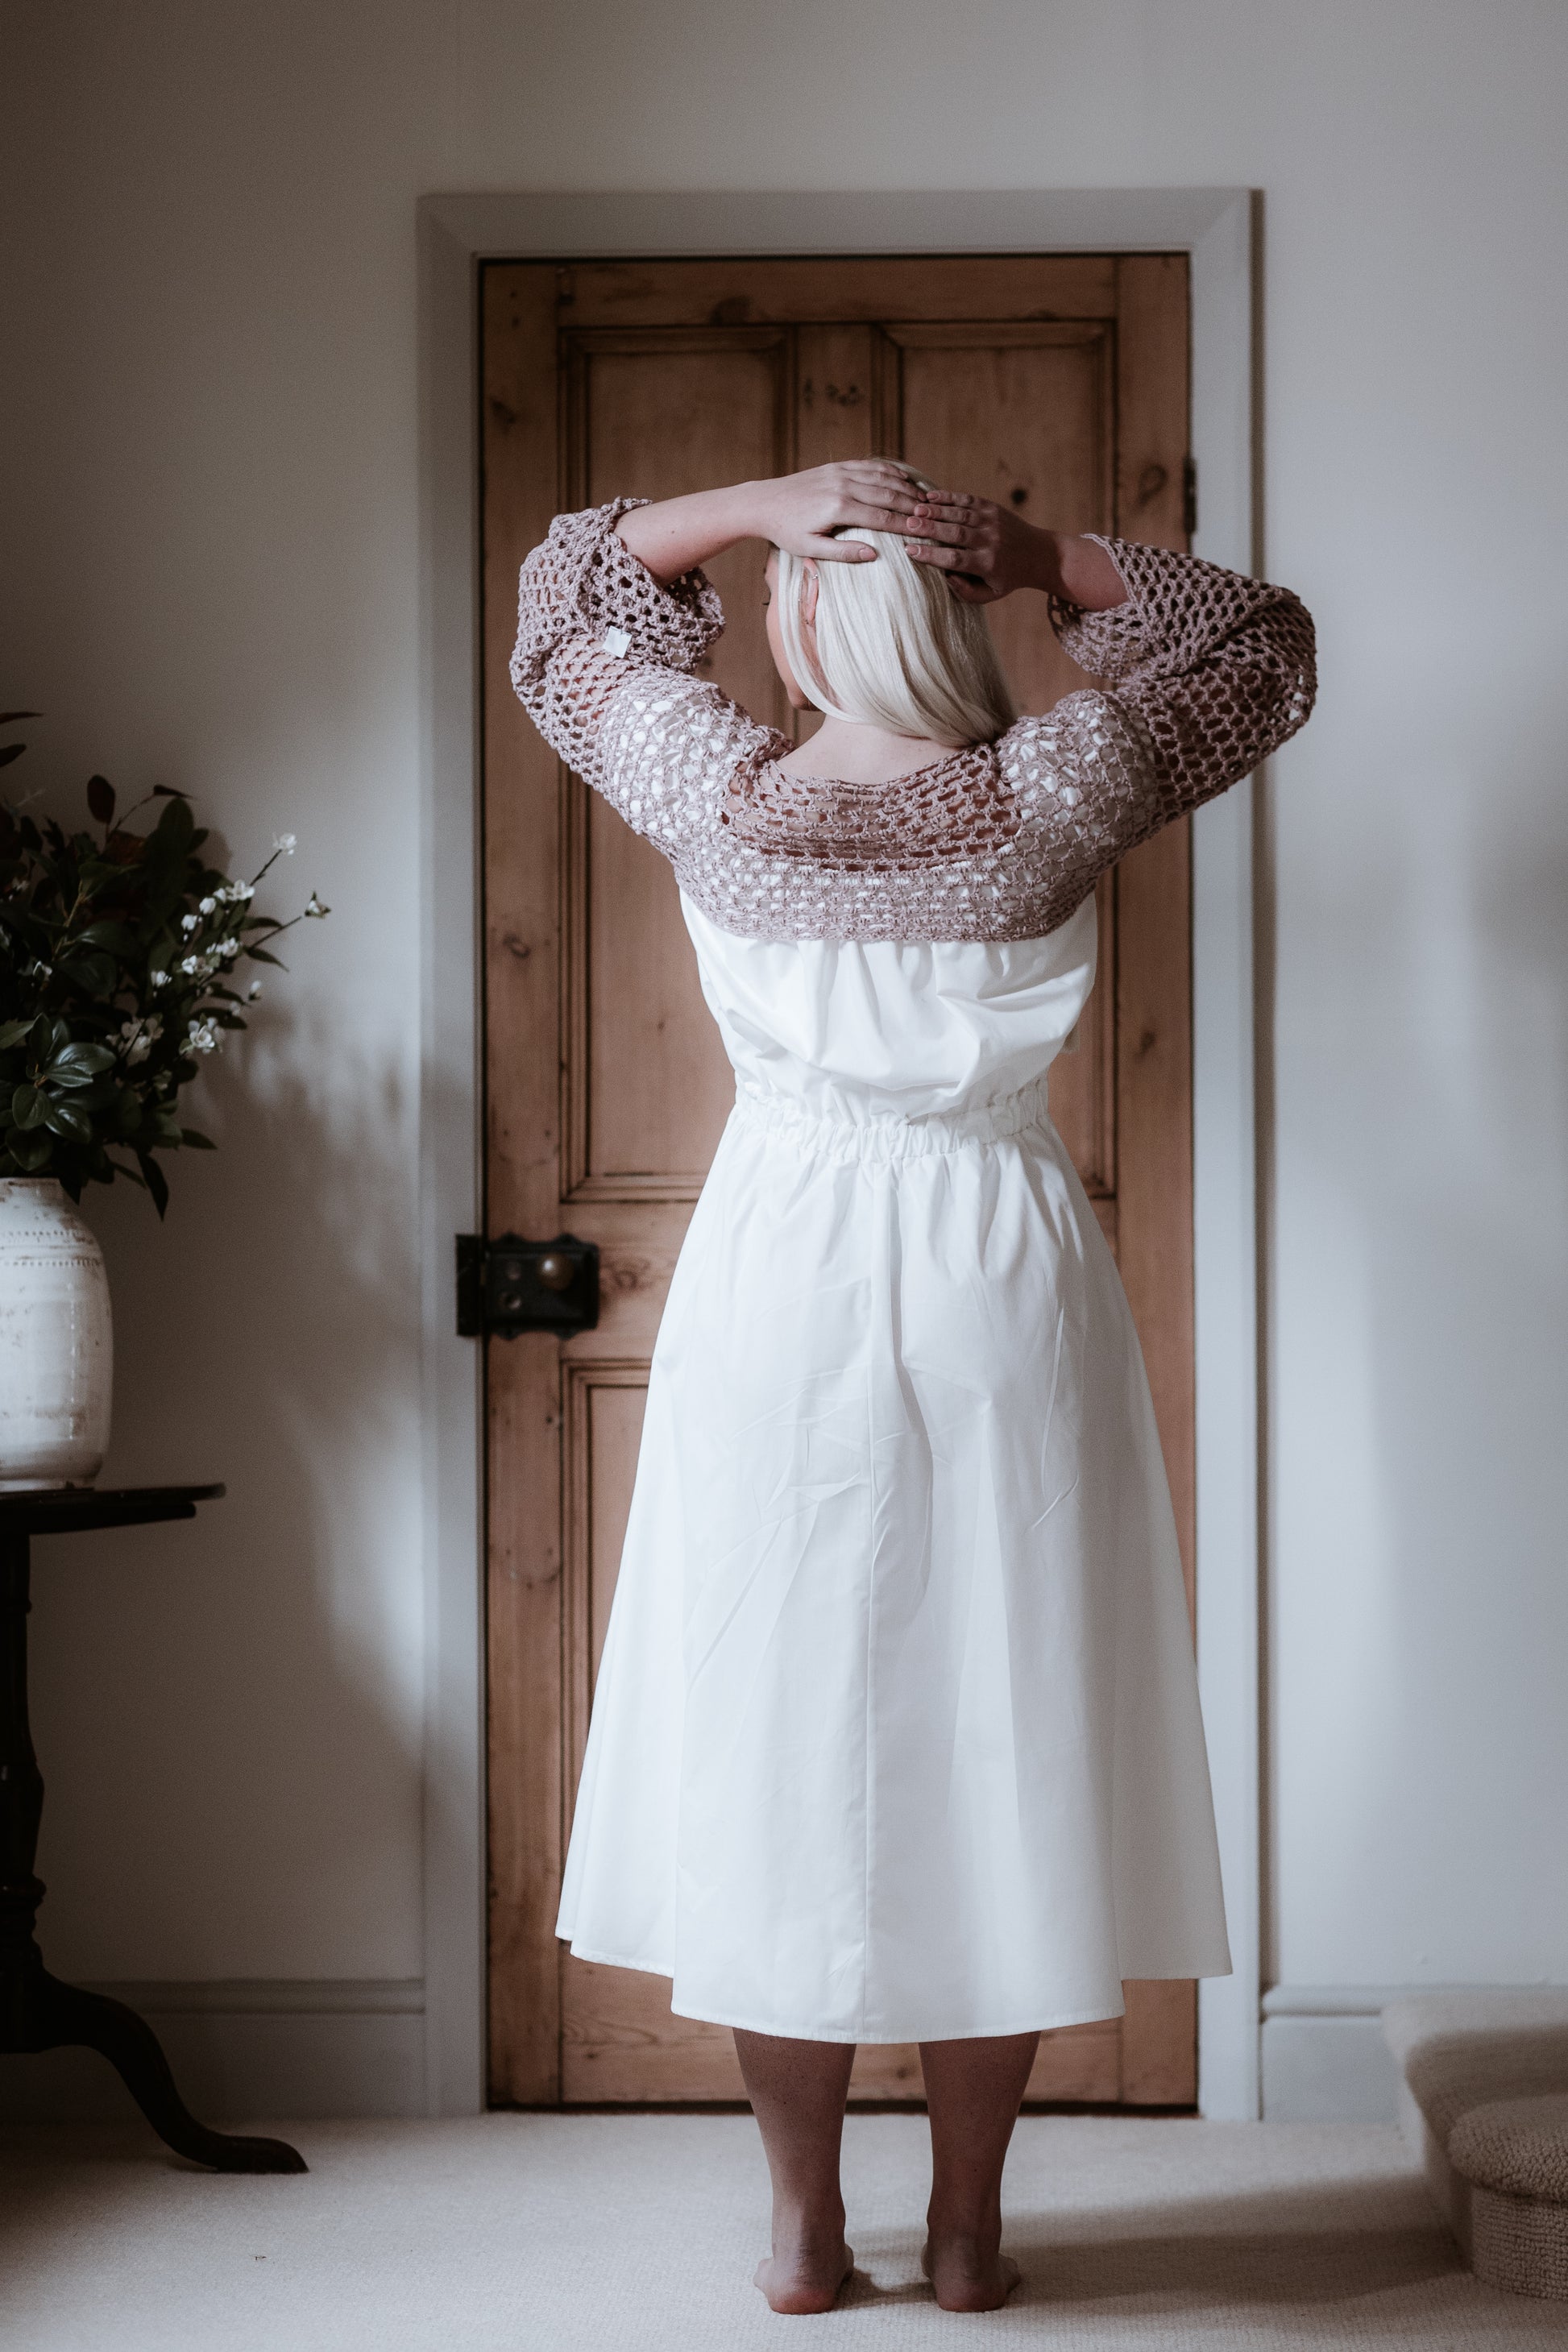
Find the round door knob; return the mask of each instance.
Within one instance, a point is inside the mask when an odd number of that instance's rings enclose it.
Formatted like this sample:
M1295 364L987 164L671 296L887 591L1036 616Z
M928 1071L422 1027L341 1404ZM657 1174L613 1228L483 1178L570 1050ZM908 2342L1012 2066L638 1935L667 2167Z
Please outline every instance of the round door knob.
M549 1252L539 1257L535 1266L536 1278L541 1286L552 1291L561 1292L571 1286L575 1271L574 1260L560 1252Z

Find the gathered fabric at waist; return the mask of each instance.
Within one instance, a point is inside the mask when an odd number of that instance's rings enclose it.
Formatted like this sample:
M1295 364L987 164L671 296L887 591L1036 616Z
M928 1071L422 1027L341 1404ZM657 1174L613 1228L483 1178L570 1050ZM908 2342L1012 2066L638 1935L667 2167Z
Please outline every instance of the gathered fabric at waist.
M773 1089L739 1083L732 1121L736 1126L805 1153L841 1162L888 1163L984 1145L1048 1126L1047 1081L1044 1074L1017 1091L988 1104L958 1111L904 1115L874 1110L845 1098L828 1111L813 1110L796 1097Z

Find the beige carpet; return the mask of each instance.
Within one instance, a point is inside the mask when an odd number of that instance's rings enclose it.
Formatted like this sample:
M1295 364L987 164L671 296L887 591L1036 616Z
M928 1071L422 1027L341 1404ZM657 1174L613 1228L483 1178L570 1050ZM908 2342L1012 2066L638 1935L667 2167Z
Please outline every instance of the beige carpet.
M1163 2120L1027 2118L1020 2126L1006 2176L1007 2238L1026 2279L1004 2314L963 2318L938 2313L917 2271L928 2146L918 2116L857 2116L847 2126L846 2179L859 2273L843 2306L822 2319L775 2319L748 2282L765 2239L767 2182L752 2124L740 2116L495 2116L457 2123L302 2125L289 2131L314 2168L303 2179L226 2179L193 2171L131 2129L11 2127L0 2135L0 2338L8 2352L740 2352L796 2341L881 2352L977 2340L1086 2352L1159 2346L1161 2352L1289 2352L1292 2347L1468 2352L1468 2347L1568 2347L1568 2307L1510 2300L1463 2272L1392 2126L1228 2126Z

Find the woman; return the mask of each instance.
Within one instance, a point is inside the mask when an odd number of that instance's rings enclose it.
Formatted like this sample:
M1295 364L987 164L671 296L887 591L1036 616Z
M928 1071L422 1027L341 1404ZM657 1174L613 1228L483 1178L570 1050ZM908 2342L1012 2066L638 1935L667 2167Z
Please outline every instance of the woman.
M672 862L707 998L737 1072L737 1098L677 1266L652 1367L638 1474L578 1800L558 1929L581 1958L670 1975L675 2012L731 2025L774 2182L773 2249L756 2278L775 2311L826 2310L850 2271L837 2156L856 2042L920 2042L934 2149L925 2264L943 2308L994 2308L1018 2276L1000 2250L1000 2173L1041 2030L1122 2014L1121 1979L1228 1971L1212 1811L1174 1527L1139 1346L1109 1248L1046 1110L1046 1074L1093 984L1096 877L1138 840L1244 775L1306 719L1313 692L1311 623L1290 595L1167 551L1033 529L1007 510L872 459L669 500L563 516L523 567L513 683L547 740ZM699 566L742 538L770 541L768 637L791 704L826 714L798 748L691 673L723 618ZM1112 689L1069 694L1047 717L1016 719L981 607L1023 588L1041 589L1067 650Z

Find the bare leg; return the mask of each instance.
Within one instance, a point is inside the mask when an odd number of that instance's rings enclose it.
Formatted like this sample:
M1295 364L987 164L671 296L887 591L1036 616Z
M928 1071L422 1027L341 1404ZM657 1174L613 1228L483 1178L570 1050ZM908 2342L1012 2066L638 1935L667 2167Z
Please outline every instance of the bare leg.
M830 2308L852 2267L852 2252L844 2241L845 2213L839 2181L841 2137L854 2046L783 2038L734 2030L735 2045L749 2098L759 2124L773 2185L772 2254L760 2264L754 2278L775 2313L816 2314Z
M933 2177L922 2263L942 2308L955 2311L986 2311L1001 2305L1020 2276L1016 2264L1001 2254L1001 2179L1008 2146L1037 2047L1038 2033L922 2043L921 2049L932 2142Z

